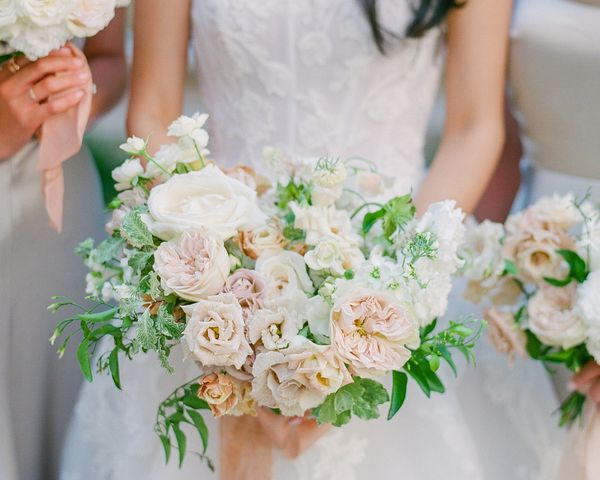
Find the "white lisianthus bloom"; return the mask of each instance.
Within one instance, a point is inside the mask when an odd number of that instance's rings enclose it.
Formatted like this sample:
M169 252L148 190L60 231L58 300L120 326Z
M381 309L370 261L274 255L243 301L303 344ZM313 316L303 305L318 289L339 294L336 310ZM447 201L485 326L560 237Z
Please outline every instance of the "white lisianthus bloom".
M124 151L129 154L136 155L140 154L146 150L147 146L147 142L143 139L136 136L132 136L127 139L126 143L120 144L120 149Z
M571 284L565 287L559 288L543 285L529 301L527 308L529 318L528 327L545 345L559 347L566 349L573 347L585 341L587 334L588 327L575 308L576 290L575 285Z
M144 169L139 159L135 158L124 160L123 164L116 168L112 172L112 177L116 183L114 188L118 191L121 191L129 189L133 186L132 183L135 178L144 174Z
M289 416L303 416L305 412L321 404L327 396L352 381L349 373L341 360L337 358L332 348L328 346L319 346L302 337L296 337L287 349L280 351L267 351L259 353L256 357L253 367L252 395L259 405L280 409L282 414Z
M342 252L336 239L329 239L325 238L317 243L313 249L309 251L303 256L307 266L313 270L318 271L327 271L337 275L342 275L346 270L344 267L342 260Z
M115 0L79 0L75 8L72 10L67 19L67 25L71 33L76 37L86 37L94 35L107 26L114 16L116 5Z
M252 350L245 336L245 326L242 309L234 295L230 293L223 293L194 304L182 307L187 316L187 322L183 337L184 343L192 356L204 366L233 366L238 369L243 366Z
M148 199L149 214L144 219L152 233L161 239L168 240L185 231L207 231L224 241L236 235L239 230L251 229L266 222L264 216L256 204L256 192L234 179L229 177L216 167L209 165L201 170L174 176L164 183L153 188Z
M248 335L249 343L256 344L260 341L267 350L277 350L287 347L292 339L295 338L302 325L302 321L296 312L283 308L279 308L275 310L265 309L260 309L253 312L247 317Z
M281 251L277 252L269 252L265 253L259 257L256 263L255 269L265 280L267 284L265 295L268 299L273 299L280 296L284 296L288 292L300 291L308 294L312 294L314 290L314 286L306 270L306 266L303 257L297 253L292 251Z
M577 307L587 324L591 327L598 328L600 329L600 271L596 271L589 274L588 277L584 283L580 285L577 294Z
M39 27L47 27L59 25L64 21L76 5L76 0L20 0L20 13L22 17L26 17L29 22Z
M541 198L526 210L535 218L535 221L545 224L549 224L562 229L567 230L572 228L582 221L582 217L575 205L575 198L573 194L562 195L555 195Z

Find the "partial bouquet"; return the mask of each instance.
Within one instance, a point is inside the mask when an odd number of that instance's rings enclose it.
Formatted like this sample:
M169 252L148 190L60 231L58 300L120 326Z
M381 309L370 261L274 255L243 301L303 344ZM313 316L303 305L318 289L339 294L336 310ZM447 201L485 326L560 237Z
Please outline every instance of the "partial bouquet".
M46 56L52 51L61 47L70 40L76 38L83 38L93 36L106 27L114 15L116 8L129 5L129 0L52 0L48 1L34 0L0 0L0 64L16 55L24 54L29 60L33 61Z
M485 315L492 343L513 362L517 356L533 358L542 362L550 369L552 365L561 364L574 373L591 360L600 363L600 211L587 201L575 199L573 195L555 196L542 198L522 212L510 216L504 225L487 221L468 229L466 242L460 255L466 260L463 273L468 280L466 296L471 301L488 305ZM576 391L570 394L560 407L560 426L569 425L582 416L586 396Z
M154 350L166 372L174 370L169 356L183 345L186 361L197 363L198 375L172 393L159 407L155 428L168 458L175 445L183 462L187 439L181 425L195 426L206 452L208 433L201 411L208 410L214 415L254 415L259 407L287 416L310 415L319 422L342 426L354 416L364 419L378 418L380 405L389 402L388 420L396 414L405 400L408 378L412 377L427 396L445 391L437 372L443 360L457 373L452 351L460 351L470 361L480 325L474 321L454 322L437 332L435 319L445 312L453 275L461 263L456 253L464 235L463 213L450 202L436 203L418 220L409 194L381 203L385 182L370 162L364 159L294 158L277 149L265 148L262 160L268 179L246 166L221 169L208 159L208 135L204 128L206 114L176 119L167 132L176 140L150 156L146 141L132 136L121 148L133 156L112 172L119 195L110 205L113 217L107 226L109 237L97 246L89 239L77 248L89 269L87 289L92 306L58 324L52 340L67 335L59 350L60 356L75 333L83 336L76 353L85 378L92 381L92 354L98 351L95 361L98 372L109 371L116 386L121 389L120 360ZM67 299L57 298L51 310L76 305ZM379 380L385 375L392 375L391 395Z

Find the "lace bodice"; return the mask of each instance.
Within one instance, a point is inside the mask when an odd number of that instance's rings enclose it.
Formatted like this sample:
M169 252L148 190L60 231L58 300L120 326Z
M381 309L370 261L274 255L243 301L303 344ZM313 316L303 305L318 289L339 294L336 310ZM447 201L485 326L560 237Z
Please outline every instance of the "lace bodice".
M213 154L223 164L255 163L265 145L280 147L293 154L312 156L328 154L344 157L361 156L376 162L384 173L398 177L394 188L404 192L419 180L423 165L422 152L427 122L438 85L443 60L440 30L434 30L421 39L400 39L391 45L385 57L378 51L372 39L370 28L357 0L195 0L192 7L193 41L196 51L202 102L211 119ZM379 2L380 20L383 27L401 33L413 14L408 0L385 0Z

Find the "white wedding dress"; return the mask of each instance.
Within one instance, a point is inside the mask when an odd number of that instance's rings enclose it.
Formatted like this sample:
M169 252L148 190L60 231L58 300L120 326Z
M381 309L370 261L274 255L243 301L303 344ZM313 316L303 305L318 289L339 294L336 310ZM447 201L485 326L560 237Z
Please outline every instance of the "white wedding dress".
M210 114L211 148L215 159L221 164L249 163L256 165L264 145L278 146L295 155L362 156L376 162L386 175L394 179L393 192L404 193L417 186L424 172L423 147L426 129L444 60L444 40L441 30L432 30L422 39L398 40L384 56L375 48L366 18L355 0L198 0L192 3L193 42L196 48L203 105ZM276 455L273 480L309 480L420 479L468 480L549 479L540 466L542 453L552 453L545 426L556 402L506 366L506 362L498 361L478 376L466 374L464 383L452 378L446 368L442 374L448 387L448 394L428 400L412 382L404 409L390 422L353 420L350 425L326 435L301 457L291 462ZM218 478L191 454L180 471L174 461L165 468L161 444L152 432L157 406L175 387L196 376L195 367L181 368L172 376L162 371L151 354L122 365L123 392L116 391L108 378L99 378L84 388L73 423L61 480L192 480ZM381 22L392 31L401 31L412 16L407 0L380 0ZM218 459L218 422L207 417L211 434L209 456ZM513 422L522 424L524 436L514 428Z

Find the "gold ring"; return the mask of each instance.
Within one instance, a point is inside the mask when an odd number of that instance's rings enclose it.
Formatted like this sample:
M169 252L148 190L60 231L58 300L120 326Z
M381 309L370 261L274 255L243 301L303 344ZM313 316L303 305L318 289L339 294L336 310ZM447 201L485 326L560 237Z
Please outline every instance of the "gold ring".
M34 102L39 103L39 100L33 89L33 87L30 87L29 90L29 96Z
M16 61L14 57L12 57L7 63L7 67L9 71L13 74L17 73L21 68L19 64Z

